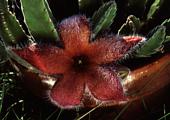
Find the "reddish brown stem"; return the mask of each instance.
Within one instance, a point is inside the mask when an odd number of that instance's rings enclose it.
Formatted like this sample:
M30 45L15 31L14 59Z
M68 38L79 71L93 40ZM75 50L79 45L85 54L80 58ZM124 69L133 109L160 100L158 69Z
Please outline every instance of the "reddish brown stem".
M140 96L138 97L148 94L150 94L162 88L168 84L170 83L170 54L166 54L168 55L165 55L159 59L147 65L137 69L133 71L128 75L126 80L123 82L123 86L125 90L126 93L131 96Z

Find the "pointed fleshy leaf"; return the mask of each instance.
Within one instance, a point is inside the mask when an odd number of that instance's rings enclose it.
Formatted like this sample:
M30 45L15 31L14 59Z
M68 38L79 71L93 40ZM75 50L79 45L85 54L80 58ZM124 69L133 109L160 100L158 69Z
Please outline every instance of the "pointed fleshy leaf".
M18 43L19 42L26 42L28 40L28 36L26 35L19 22L16 18L16 16L9 11L8 8L7 0L2 0L0 3L0 34L4 42L9 45L13 45Z
M51 10L47 0L44 0L45 3L44 3L47 9L49 15L54 24L58 22L57 21L53 15L52 11Z
M121 27L118 31L118 35L121 34L126 35L133 34L137 33L141 26L140 19L134 16L135 15L132 15L128 16L128 17L126 21Z
M164 1L165 0L155 0L151 6L147 15L147 20L154 18L153 17L159 9Z
M52 41L57 41L59 39L58 34L52 21L50 17L52 13L50 11L48 7L47 9L47 1L43 0L21 0L21 5L23 14L25 21L30 33L31 33L36 40L47 41L45 42Z
M108 28L112 24L114 19L116 15L117 7L116 3L114 1L110 1L110 2L104 4L98 9L99 10L95 12L92 18L93 30L93 37L92 35L93 39L100 31Z
M158 53L156 52L161 52L162 49L161 49L163 45L162 45L165 39L166 34L165 30L166 32L166 28L163 26L159 26L157 27L153 30L150 32L149 36L150 36L146 42L140 47L142 48L139 48L136 52L135 56L138 57L148 57L152 55L153 54Z

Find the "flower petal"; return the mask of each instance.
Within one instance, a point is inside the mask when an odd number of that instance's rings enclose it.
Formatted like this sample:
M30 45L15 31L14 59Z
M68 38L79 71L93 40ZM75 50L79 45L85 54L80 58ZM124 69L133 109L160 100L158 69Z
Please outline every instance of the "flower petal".
M133 36L133 40L132 40L128 37L117 38L113 36L109 37L101 38L92 43L91 44L91 52L93 49L93 53L91 53L91 57L93 62L100 64L102 64L116 61L117 60L124 56L128 51L140 41L143 39L140 38L138 39L134 37ZM123 39L126 38L128 39Z
M86 47L88 45L90 36L90 31L89 24L86 17L84 16L73 16L69 18L62 21L59 25L59 31L61 38L61 39L64 43L65 49L71 51L75 52Z
M80 105L84 90L84 80L78 75L74 73L66 73L68 74L64 74L64 78L59 80L56 84L52 89L50 93L50 97L53 103L58 105L59 106L63 108L72 108L77 106Z
M47 45L43 45L39 46L35 44L33 44L29 46L21 49L13 49L14 52L31 64L43 72L49 74L59 74L64 72L68 69L69 61L68 57L66 56L62 50L54 46Z
M119 79L113 70L108 68L99 67L91 73L90 77L92 78L88 79L87 84L88 87L93 96L99 100L105 101L116 100L114 101L119 100L123 100L125 98L124 94L123 89L119 80ZM97 72L94 72L95 71Z

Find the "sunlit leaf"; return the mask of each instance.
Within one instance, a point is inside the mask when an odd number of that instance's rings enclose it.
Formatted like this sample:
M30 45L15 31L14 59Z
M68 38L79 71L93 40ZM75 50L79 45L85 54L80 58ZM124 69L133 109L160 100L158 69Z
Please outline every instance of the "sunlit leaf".
M101 6L98 10L99 11L96 11L92 17L93 31L93 37L92 35L93 39L100 31L108 28L112 24L114 19L116 15L117 7L115 2L113 1L106 3Z
M25 19L26 24L29 29L30 32L36 40L47 41L56 41L60 38L58 38L58 34L52 21L50 17L52 16L52 13L51 13L47 3L45 0L21 0L22 12L23 10L23 15Z
M164 26L159 26L157 27L153 30L151 31L149 35L150 37L148 39L144 44L145 45L140 46L142 47L138 49L136 55L136 57L148 57L152 55L153 54L158 53L156 52L161 52L163 46L162 43L164 42L166 34L165 30L166 32L166 30Z

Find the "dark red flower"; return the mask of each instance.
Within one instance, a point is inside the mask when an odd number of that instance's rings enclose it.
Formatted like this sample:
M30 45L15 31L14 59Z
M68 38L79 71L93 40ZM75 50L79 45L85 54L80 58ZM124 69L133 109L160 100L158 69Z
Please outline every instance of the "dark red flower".
M57 47L57 45L53 45L37 44L36 43L32 44L27 47L20 49L13 49L14 52L31 64L40 70L44 73L50 75L56 75L61 74L64 76L56 80L55 85L50 89L49 94L50 99L56 104L61 107L66 108L70 108L81 105L87 94L93 99L100 102L119 101L127 99L124 94L120 79L117 75L116 70L116 65L114 66L115 62L120 59L136 44L144 38L142 37L135 37L131 36L121 37L110 36L96 39L93 43L91 40L91 32L88 21L85 16L74 16L69 18L62 21L58 26L59 30L60 38L63 43L64 48ZM109 66L109 63L112 63L112 66Z

